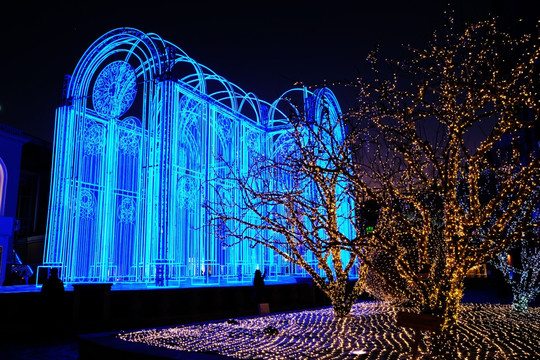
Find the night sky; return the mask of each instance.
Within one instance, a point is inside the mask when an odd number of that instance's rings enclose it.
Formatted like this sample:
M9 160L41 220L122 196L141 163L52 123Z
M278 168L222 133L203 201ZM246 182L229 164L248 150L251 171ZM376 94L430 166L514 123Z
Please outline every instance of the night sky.
M145 32L153 32L177 45L193 58L247 91L253 92L262 99L271 102L298 81L310 84L328 81L353 79L366 73L365 57L379 44L384 55L396 56L402 53L400 45L408 43L420 47L431 38L433 31L441 29L447 3L433 0L387 1L270 1L269 2L197 1L190 2L172 1L127 2L120 6L87 1L72 1L63 5L18 1L8 10L5 4L0 6L1 47L0 52L0 122L19 128L29 134L52 142L54 127L54 111L61 97L64 74L71 74L86 49L103 34L118 27L133 27ZM457 21L484 19L491 13L499 16L503 24L517 23L518 18L524 20L518 25L531 30L540 17L539 7L535 1L460 0L454 2L453 7ZM336 90L343 109L351 106L352 96Z

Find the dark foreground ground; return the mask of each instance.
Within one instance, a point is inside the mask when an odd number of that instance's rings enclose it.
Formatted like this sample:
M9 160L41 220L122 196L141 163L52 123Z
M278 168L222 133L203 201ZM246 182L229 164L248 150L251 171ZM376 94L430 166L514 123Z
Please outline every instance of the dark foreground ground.
M0 360L30 360L34 359L41 360L57 359L61 360L68 359L78 359L78 335L96 331L59 331L55 330L47 331L40 331L38 335L31 328L26 331L19 331L12 333L6 330L4 322L0 323L3 328L2 337L0 341ZM500 302L496 287L487 279L472 279L467 285L463 303L496 304ZM220 313L219 315L201 315L201 320L213 320L226 319L239 315L233 314ZM130 326L122 329L129 329L146 328L150 324L144 323L137 327L131 322ZM540 299L536 299L532 306L536 307L540 306ZM171 324L163 321L163 324L151 324L152 326L167 325ZM310 304L306 303L303 307L308 309ZM271 300L271 310L276 310L276 307L272 308L272 298ZM180 319L177 323L187 323ZM3 309L3 311L11 311L8 309ZM505 300L508 303L510 299ZM52 325L51 328L57 328Z

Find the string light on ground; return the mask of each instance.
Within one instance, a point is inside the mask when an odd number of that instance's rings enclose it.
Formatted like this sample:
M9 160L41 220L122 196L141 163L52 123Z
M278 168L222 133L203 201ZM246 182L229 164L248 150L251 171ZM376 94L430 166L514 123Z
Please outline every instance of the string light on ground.
M199 352L212 352L240 359L262 358L271 360L286 359L409 359L414 336L413 330L397 327L395 319L397 309L380 302L356 303L348 318L336 318L330 308L244 319L232 319L228 321L161 329L151 329L118 334L121 340L182 351ZM464 304L461 309L456 341L459 346L458 355L460 359L534 359L538 351L538 339L540 335L540 308L532 308L527 315L512 312L510 305L490 305ZM428 359L436 358L430 351L431 335L424 335L421 358ZM274 328L278 333L268 331Z

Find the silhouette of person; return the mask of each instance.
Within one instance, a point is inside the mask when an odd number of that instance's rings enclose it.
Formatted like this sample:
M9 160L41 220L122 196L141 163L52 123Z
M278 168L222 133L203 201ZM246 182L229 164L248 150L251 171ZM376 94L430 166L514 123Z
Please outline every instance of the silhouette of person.
M261 275L261 271L257 269L255 272L255 275L253 283L255 290L255 299L257 304L263 303L267 302L265 285L264 280L266 273L262 274Z
M57 296L64 293L64 286L63 282L59 279L58 274L58 268L51 268L49 277L45 281L41 289L41 292L46 295Z
M44 312L45 320L49 323L49 327L63 327L64 318L62 310L64 306L64 293L65 291L63 282L58 276L58 269L52 268L48 277L43 284L41 291L44 297L44 303L45 307Z

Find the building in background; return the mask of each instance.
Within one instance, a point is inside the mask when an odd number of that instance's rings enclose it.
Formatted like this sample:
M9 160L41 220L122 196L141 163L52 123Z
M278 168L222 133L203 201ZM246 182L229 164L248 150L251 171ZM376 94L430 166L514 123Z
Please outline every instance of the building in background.
M37 268L41 264L45 237L52 152L52 144L24 133L20 130L0 123L0 284L8 285L25 283L33 281L32 277Z

